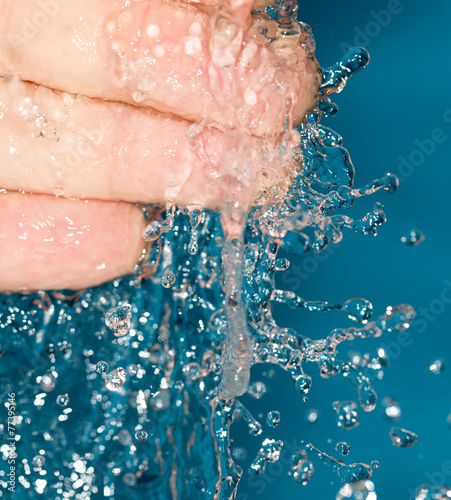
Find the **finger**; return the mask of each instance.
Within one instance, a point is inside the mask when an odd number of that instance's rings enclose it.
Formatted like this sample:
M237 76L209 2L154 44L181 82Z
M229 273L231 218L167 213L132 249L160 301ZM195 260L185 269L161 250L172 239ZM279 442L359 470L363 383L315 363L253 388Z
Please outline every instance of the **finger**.
M122 1L93 2L86 0L52 0L52 11L48 12L32 0L0 0L0 75L17 74L22 79L80 95L149 106L163 112L172 112L192 121L198 121L204 117L223 124L230 104L215 66L212 62L211 45L212 34L210 18L194 6L185 4L172 4L155 0L124 5ZM287 100L291 102L293 120L300 120L315 102L318 82L317 65L298 44L294 48L296 64L287 69L280 56L263 40L245 39L240 47L240 56L233 77L235 126L248 126L255 135L282 130L286 118Z
M153 203L171 201L180 205L196 205L214 207L220 203L220 193L217 179L224 135L218 130L206 128L190 141L189 134L191 123L184 120L159 115L151 111L120 103L102 102L55 92L44 87L11 79L0 80L0 187L10 190L62 195L66 197Z
M68 200L46 195L24 195L16 193L2 193L0 199L0 291L17 291L41 289L79 289L98 285L121 275L131 273L142 252L143 242L141 234L144 227L144 218L141 211L134 205L126 203Z

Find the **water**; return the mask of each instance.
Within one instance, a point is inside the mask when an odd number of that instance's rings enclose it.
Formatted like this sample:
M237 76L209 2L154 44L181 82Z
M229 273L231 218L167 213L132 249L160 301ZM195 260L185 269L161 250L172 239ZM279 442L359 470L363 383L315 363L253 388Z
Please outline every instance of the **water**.
M338 426L348 431L359 425L359 411L372 412L378 399L371 383L386 368L383 355L349 361L338 358L338 347L355 339L375 338L407 329L415 314L408 305L390 306L373 316L373 306L366 298L352 297L340 303L304 298L290 290L275 289L275 274L289 270L289 259L277 257L279 249L299 255L320 252L341 241L345 229L374 236L385 218L382 206L376 202L372 211L355 219L344 213L358 199L380 191L396 192L397 178L390 173L362 187L353 187L354 167L339 135L321 125L321 118L337 112L329 96L342 90L348 78L369 62L365 49L354 49L329 70L322 71L321 103L295 130L299 141L295 154L299 174L282 196L269 195L252 209L241 199L238 208L229 200L223 205L221 215L211 211L168 208L144 230L144 238L151 243L149 260L143 264L151 276L140 283L133 277L123 277L96 289L85 290L76 300L53 293L2 296L1 328L7 333L2 340L2 352L8 352L11 368L3 393L15 392L22 412L33 402L32 431L18 427L17 450L23 460L16 468L23 498L33 498L42 490L61 498L64 491L73 496L83 491L84 498L126 498L135 495L164 500L168 498L234 498L243 469L232 460L245 455L231 452L229 444L230 429L235 421L244 421L261 446L249 469L257 476L279 460L285 443L278 439L266 437L261 425L238 397L247 392L253 364L268 363L286 371L292 378L301 399L312 390L312 378L303 371L317 363L322 378L341 377L350 383L350 397L355 398L334 404ZM294 461L293 478L305 486L315 479L314 468L329 467L345 485L339 498L375 498L369 478L376 465L357 462L350 465L333 458L309 443ZM272 303L324 314L337 311L356 323L350 328L337 328L315 341L296 331L278 327L272 316ZM279 3L267 15L278 20L288 36L300 36L310 52L314 41L308 27L293 23L294 4ZM258 399L268 391L265 383L256 381L251 386L250 395ZM39 468L48 472L45 484L39 474L29 470L29 464L35 465L41 449L47 458L39 458ZM232 153L226 179L233 182L236 167ZM274 409L268 421L273 428L280 418ZM408 431L397 432L400 442L410 442ZM307 420L315 422L319 412L311 409ZM229 149L235 154L244 145L239 143ZM54 405L54 391L62 404Z

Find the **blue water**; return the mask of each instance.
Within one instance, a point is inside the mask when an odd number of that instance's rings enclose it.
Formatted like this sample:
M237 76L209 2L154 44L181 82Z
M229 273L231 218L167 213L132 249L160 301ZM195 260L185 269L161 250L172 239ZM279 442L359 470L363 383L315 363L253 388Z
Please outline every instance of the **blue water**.
M428 366L439 357L447 361L448 304L440 297L448 285L447 233L439 214L446 214L446 171L436 171L450 145L445 142L393 191L394 179L386 176L376 194L358 201L358 206L344 211L361 192L349 190L349 183L371 190L372 181L390 171L398 174L398 154L410 155L415 139L424 140L434 127L447 128L441 121L447 107L443 101L411 106L433 75L423 70L416 87L405 89L408 62L415 68L419 61L401 44L417 40L413 15L426 24L424 9L406 1L404 9L368 46L373 58L369 67L348 83L344 93L333 97L342 109L337 116L320 122L339 131L352 155L356 173L341 149L328 150L328 162L319 162L311 143L317 117L310 116L310 127L301 128L308 175L292 187L291 197L274 219L270 211L260 229L276 224L280 215L298 217L300 207L316 215L322 231L305 230L309 238L289 233L277 255L278 243L247 225L243 297L247 306L249 326L255 342L256 361L269 361L252 368L251 381L264 381L267 391L259 400L245 394L238 403L215 399L221 376L221 348L226 335L226 315L221 309L224 299L219 280L222 231L218 215L203 213L201 221L177 210L171 228L153 247L150 264L157 269L155 277L139 284L130 276L62 302L55 294L1 297L2 402L13 391L20 420L14 432L22 437L17 443L16 498L64 498L64 492L83 498L197 498L230 497L241 471L228 460L227 434L234 410L236 421L232 426L232 448L243 447L248 458L236 461L244 470L236 498L334 498L345 481L353 480L352 471L370 471L379 498L413 498L411 491L423 482L445 484L449 480L447 415L451 409L443 394L449 384L448 372L433 374ZM324 68L341 58L340 42L353 38L353 26L365 26L370 8L353 3L305 12L305 21L313 25L318 47L317 55ZM105 323L107 313L122 301L132 305L129 334L117 338ZM418 442L411 448L393 447L389 433L392 427L405 428L418 434ZM381 400L390 395L400 403L401 417L395 422L383 418ZM359 424L348 430L337 424L346 402L357 413ZM427 237L417 248L403 244L400 238L417 226ZM397 65L404 64L402 94L392 75L395 97L382 86L388 74L402 74ZM386 307L410 302L419 313L410 330L402 323L412 320L410 308L386 312ZM449 19L449 7L439 2L430 24ZM257 457L267 470L253 477L245 471ZM275 427L266 423L268 411L280 411L280 423ZM304 450L308 459L293 469L291 455ZM351 448L345 458L335 451L335 444L345 440ZM423 34L416 47L426 56L425 45L434 43ZM346 336L346 346L338 345L342 365L330 353ZM366 234L378 230L377 239L356 235L348 226ZM293 375L300 377L300 361L307 376L295 385ZM356 223L336 214L361 219L367 212L373 215ZM317 210L320 206L343 207L337 212ZM106 380L100 362L108 363L110 378ZM341 24L334 22L333 8L339 9ZM289 290L297 295L274 292L274 276L277 289ZM375 400L369 380L380 397L373 412ZM6 407L1 406L1 421L7 423ZM273 302L275 325L270 317L269 300ZM371 300L372 307L362 299L345 303L355 296ZM115 382L117 391L107 389L106 381ZM327 130L318 135L337 141ZM356 352L371 353L363 362ZM317 251L330 241L320 254L306 248L310 245ZM434 78L434 93L443 80ZM414 110L413 120L401 112ZM440 30L429 28L437 41ZM326 339L318 346L308 339ZM361 463L350 470L345 465ZM297 347L301 357L292 356Z

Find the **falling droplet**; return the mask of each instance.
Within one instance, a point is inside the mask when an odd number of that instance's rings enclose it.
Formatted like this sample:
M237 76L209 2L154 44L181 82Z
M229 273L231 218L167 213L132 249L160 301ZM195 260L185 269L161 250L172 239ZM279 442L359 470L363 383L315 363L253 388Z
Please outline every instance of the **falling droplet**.
M109 364L104 361L99 361L96 365L96 372L102 374L102 373L106 373L109 369Z
M400 428L393 427L390 431L390 436L392 441L395 446L406 448L411 447L416 443L418 438L416 434L410 431Z
M170 405L170 394L169 390L165 389L162 389L156 393L150 400L150 405L153 410L163 410L169 407Z
M280 420L280 412L276 411L272 411L268 413L267 418L267 424L271 427L275 427L279 424Z
M145 228L143 232L143 237L146 241L150 241L150 242L154 241L160 237L163 231L163 229L160 223L156 221L154 221Z
M371 465L372 469L374 469L378 468L380 464L379 465L379 461L375 460L376 461L372 461L370 465Z
M123 301L118 304L118 306L113 308L108 311L106 315L105 322L108 328L112 330L115 336L120 337L125 335L128 333L130 326L130 320L132 313L132 309L131 305Z
M135 364L130 364L127 368L127 373L129 376L133 376L137 374L138 370L138 366Z
M436 359L430 366L429 368L431 372L435 374L439 374L445 369L445 365L442 359Z
M118 439L119 443L123 445L127 445L130 444L132 437L131 439L131 435L129 431L125 429L122 429L118 434Z
M335 448L338 453L343 456L347 456L349 454L350 450L350 446L345 442L341 442L337 443Z
M367 300L362 298L351 298L346 301L343 305L343 309L347 312L349 318L354 321L366 324L372 315L373 309L372 303Z
M401 241L407 245L408 246L416 246L423 242L425 238L425 236L421 230L417 229L411 229L406 235L401 237Z
M169 288L173 286L176 280L175 276L171 273L168 273L164 275L163 276L161 279L162 286L166 288Z
M62 407L66 407L69 403L69 397L67 393L63 394L61 394L57 396L56 401L58 405Z
M25 421L26 424L31 424L31 419L30 418L26 418Z
M140 430L135 433L135 437L137 440L142 442L147 440L148 438L148 434L147 432L143 430Z

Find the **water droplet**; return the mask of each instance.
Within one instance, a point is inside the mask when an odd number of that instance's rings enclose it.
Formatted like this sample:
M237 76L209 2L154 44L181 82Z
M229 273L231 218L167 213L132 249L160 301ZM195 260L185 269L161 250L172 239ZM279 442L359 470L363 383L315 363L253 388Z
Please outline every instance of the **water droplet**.
M257 381L249 385L248 394L254 398L259 399L266 393L267 389L265 384L261 381Z
M44 466L45 462L45 457L44 457L40 455L37 455L33 457L32 461L32 465L37 468L41 468Z
M416 246L423 242L425 238L425 236L421 230L417 229L411 229L405 236L401 237L401 241L407 245L410 246Z
M338 402L333 403L333 407L337 413L338 417L338 427L348 430L358 426L360 422L359 422L357 410L357 405L353 401L349 400L350 401Z
M415 494L415 500L448 500L451 496L451 488L447 486L432 486L422 485L416 489Z
M171 273L168 273L164 275L163 276L161 279L162 286L166 288L169 288L173 286L176 280L175 276Z
M150 241L150 242L154 241L160 237L163 231L163 229L160 223L156 221L154 221L145 228L143 232L143 237L146 241Z
M337 443L335 448L338 453L343 456L347 456L349 454L350 450L350 446L345 442L341 442Z
M55 380L52 374L45 374L42 378L40 382L40 386L42 390L46 392L50 392L54 390L55 386Z
M371 467L374 469L378 468L380 464L379 465L379 461L376 460L371 462Z
M276 411L272 411L268 413L267 418L267 424L271 427L275 427L279 424L280 420L280 412Z
M137 440L142 442L147 440L148 438L148 434L147 432L143 430L140 430L135 433L135 437Z
M118 391L124 383L126 379L126 372L123 367L119 367L109 373L105 376L106 388L111 391Z
M306 418L308 422L313 423L317 422L319 418L319 413L317 409L312 408L312 409L307 410L306 414Z
M368 480L363 481L359 481L345 485L341 488L336 497L336 500L344 500L348 499L355 500L377 500L377 496L375 490L373 482Z
M156 393L149 401L150 405L153 410L163 410L169 407L170 405L170 391L166 389L162 389Z
M133 376L137 374L138 370L138 366L135 364L130 364L127 368L127 372L129 376Z
M136 486L137 482L137 478L135 474L131 473L127 473L123 475L123 480L125 484L132 487Z
M128 430L124 429L122 429L118 434L118 440L121 445L126 445L130 444L132 438L130 433Z
M300 394L307 394L310 390L312 382L312 378L308 375L305 374L295 378L295 386L297 390Z
M195 362L191 362L183 368L183 370L186 374L189 379L194 380L198 379L200 376L201 372L201 368L199 364Z
M368 300L360 298L351 298L346 301L343 305L343 309L347 312L349 318L354 321L359 322L364 324L368 322L369 318L372 316L373 308L372 304Z
M386 397L382 400L382 404L384 409L384 416L387 420L392 421L398 421L401 416L401 409L398 402L394 398L390 397Z
M102 373L106 373L109 369L109 364L104 361L99 361L96 365L96 372L102 374Z
M429 368L431 372L435 374L439 374L445 369L445 365L443 360L439 359L436 359L430 366Z
M293 476L297 482L304 486L308 484L313 475L315 470L313 464L309 461L305 460L294 472Z
M61 394L57 396L56 401L58 405L62 407L66 407L69 403L69 397L67 393L63 394Z
M410 431L400 428L393 427L390 431L390 436L392 441L395 446L406 448L411 447L416 443L418 438L416 434Z
M115 307L109 310L106 315L105 322L108 328L112 330L115 336L120 337L125 335L128 333L130 326L130 320L132 313L132 309L131 305L126 302L122 301Z
M30 418L26 418L25 421L26 424L31 424L31 419Z
M184 387L184 383L181 381L176 381L174 384L174 389L179 393L183 391Z
M232 455L234 459L239 460L245 460L247 457L247 453L245 448L241 447L237 447L232 450Z

